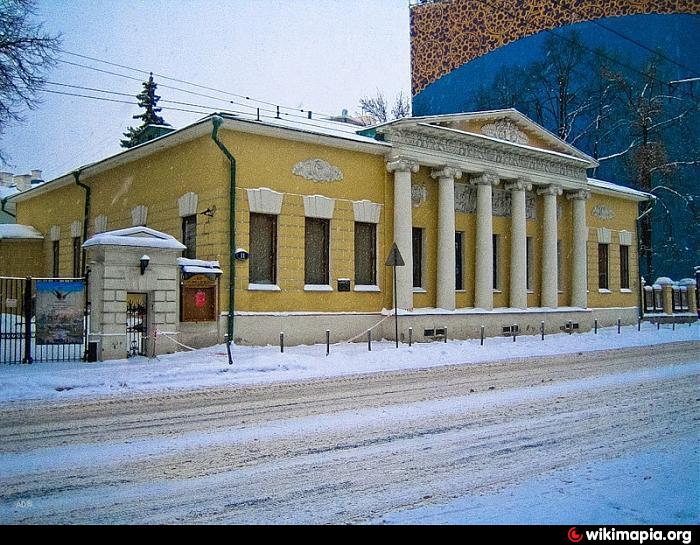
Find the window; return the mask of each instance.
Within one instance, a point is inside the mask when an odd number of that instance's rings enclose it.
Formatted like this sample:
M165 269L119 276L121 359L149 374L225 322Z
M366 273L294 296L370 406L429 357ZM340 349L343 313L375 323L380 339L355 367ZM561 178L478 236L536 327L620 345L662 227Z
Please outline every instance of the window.
M532 270L533 249L532 244L533 240L532 237L526 237L526 290L532 290L532 276L533 268Z
M355 285L376 285L376 224L372 223L355 222Z
M182 218L182 242L186 247L183 256L190 259L196 259L196 247L197 225L197 215L190 215Z
M423 287L422 278L423 244L423 229L414 227L412 231L413 267L413 288L419 288Z
M78 278L82 276L81 271L81 237L73 237L73 278Z
M53 270L52 268L53 277L59 277L59 253L60 249L59 240L55 240L53 243Z
M620 248L620 289L629 289L629 246L621 245Z
M608 244L602 244L598 243L598 267L599 285L599 289L609 289L608 268Z
M455 232L455 277L456 283L455 290L464 290L463 275L463 232Z
M250 220L249 246L250 250L249 261L249 282L256 284L276 284L277 215L250 213Z
M329 233L330 219L312 218L307 217L305 221L305 284L310 285L329 285Z
M499 257L500 235L494 234L492 239L493 243L493 290L500 290L499 275Z
M561 240L557 240L557 287L558 291L563 291L563 280L562 265L561 261L562 253Z

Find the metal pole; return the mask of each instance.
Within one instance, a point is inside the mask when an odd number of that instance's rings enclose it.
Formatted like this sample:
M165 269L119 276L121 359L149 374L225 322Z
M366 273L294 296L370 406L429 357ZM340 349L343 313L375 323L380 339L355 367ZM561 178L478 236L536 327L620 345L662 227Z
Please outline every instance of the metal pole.
M597 334L598 330L598 321L596 318L594 321L594 333Z
M485 326L481 325L480 330L480 345L483 346L484 342L484 327Z
M675 319L672 323L672 330L675 331Z
M367 339L368 347L368 351L370 351L372 350L371 343L372 341L371 330L368 330L367 333Z
M409 327L408 332L408 342L410 348L412 345L412 336L413 328L411 327Z
M660 328L660 323L661 323L659 319L657 322L657 330L661 329Z
M447 338L448 330L447 326L444 326L444 332L445 330L444 337L444 343L447 343Z
M516 331L517 325L513 325L511 329L512 329L512 332L513 342L516 342Z
M327 329L326 332L326 356L329 356L330 350L330 330Z
M395 326L395 347L397 348L399 347L398 326L397 302L396 285L397 284L396 279L396 264L393 267L393 286L394 304Z
M544 341L545 337L545 322L543 321L541 321L541 328L540 326L541 334L541 340Z
M619 317L617 320L617 333L620 334L621 332L621 320Z
M638 317L638 332L641 331L641 317Z
M280 332L280 347L281 353L284 353L284 332Z

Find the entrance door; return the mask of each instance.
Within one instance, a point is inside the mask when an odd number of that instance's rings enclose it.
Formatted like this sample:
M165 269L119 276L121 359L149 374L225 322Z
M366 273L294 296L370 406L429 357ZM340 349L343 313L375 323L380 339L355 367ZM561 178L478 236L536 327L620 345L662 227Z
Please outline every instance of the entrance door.
M147 312L148 306L147 294L143 293L127 293L127 320L126 324L127 342L127 357L131 357L141 355L147 355L147 348L148 330L147 326L148 320Z

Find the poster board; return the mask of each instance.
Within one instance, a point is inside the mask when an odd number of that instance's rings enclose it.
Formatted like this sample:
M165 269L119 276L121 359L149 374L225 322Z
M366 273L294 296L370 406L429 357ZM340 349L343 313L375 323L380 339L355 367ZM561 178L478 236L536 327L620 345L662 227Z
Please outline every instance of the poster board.
M216 321L217 317L218 285L218 280L210 275L200 274L196 274L182 281L181 298L181 321L186 322L199 322Z
M84 337L84 322L85 300L84 281L70 281L36 280L36 345L79 344L83 343Z

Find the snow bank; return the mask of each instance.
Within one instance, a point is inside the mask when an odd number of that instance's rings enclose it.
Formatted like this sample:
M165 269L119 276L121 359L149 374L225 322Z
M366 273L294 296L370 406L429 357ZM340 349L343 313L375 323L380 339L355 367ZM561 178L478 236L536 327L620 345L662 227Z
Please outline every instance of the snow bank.
M487 338L483 347L477 340L472 340L414 344L411 348L404 344L397 350L391 341L374 342L370 353L365 343L331 345L331 356L325 357L325 345L287 347L283 355L276 346L258 347L232 346L234 364L229 367L225 345L221 345L192 352L182 352L150 359L143 357L94 363L37 363L30 365L4 365L0 367L0 404L19 400L40 399L62 399L80 396L95 396L279 382L388 371L419 369L449 364L475 364L511 358L533 357L695 340L700 340L700 328L697 324L677 326L674 331L669 324L657 330L655 325L644 322L640 333L635 326L623 327L619 336L615 327L600 329L597 335L593 333L548 335L543 342L539 336L520 336L514 344L511 338ZM700 353L689 353L689 361L700 362Z

